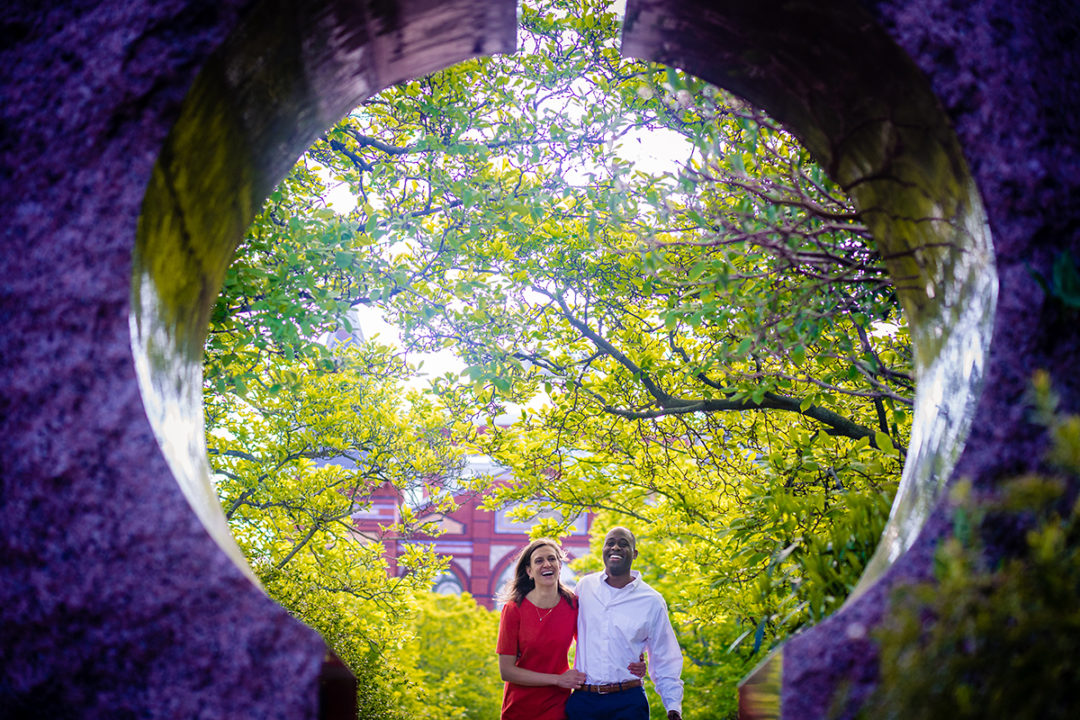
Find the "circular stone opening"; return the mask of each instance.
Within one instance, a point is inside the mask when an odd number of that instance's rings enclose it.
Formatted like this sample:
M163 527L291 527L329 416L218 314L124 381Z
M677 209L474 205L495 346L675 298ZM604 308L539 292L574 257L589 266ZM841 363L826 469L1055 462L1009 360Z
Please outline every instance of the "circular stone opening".
M855 2L763 8L715 8L704 3L630 2L626 10L623 54L676 66L744 97L785 124L856 201L880 248L911 325L918 381L911 446L900 487L883 540L855 594L865 590L916 538L961 450L977 394L993 320L996 286L991 243L982 205L947 120L919 70ZM232 540L210 482L202 431L201 363L208 316L232 253L263 199L315 137L358 103L387 86L480 54L513 51L516 28L516 3L473 0L435 4L408 3L378 12L337 3L270 0L261 3L201 72L159 157L143 206L134 261L132 340L144 403L160 445L187 499L217 543L246 571L247 565Z

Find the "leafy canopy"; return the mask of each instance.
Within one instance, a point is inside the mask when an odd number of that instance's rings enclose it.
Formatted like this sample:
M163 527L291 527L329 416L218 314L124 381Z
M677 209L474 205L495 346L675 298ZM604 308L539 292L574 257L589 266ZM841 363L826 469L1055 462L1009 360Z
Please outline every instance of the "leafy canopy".
M881 532L907 444L912 390L910 344L890 282L857 211L793 138L754 108L683 72L618 57L618 19L602 2L549 1L523 5L521 53L477 60L389 89L329 129L270 198L230 271L207 344L207 415L213 455L230 520L275 598L347 647L354 631L342 612L369 618L359 632L386 658L406 657L394 637L410 616L410 599L440 568L437 557L417 551L404 578L381 577L379 547L352 539L348 517L379 482L405 490L454 475L459 452L484 452L512 471L517 485L492 491L492 505L515 500L573 515L595 510L598 525L629 524L641 538L640 568L667 596L688 661L688 717L729 717L734 711L734 684L768 648L835 609L854 585ZM435 378L432 396L403 400L397 385L410 370L393 350L368 346L335 352L320 342L359 305L377 309L404 331L405 352L450 349L467 369ZM652 170L626 149L658 143L668 139L672 161ZM339 212L328 207L331 185L346 188L356 204ZM510 405L522 407L520 422L503 426L494 420ZM559 533L559 523L538 523L537 533Z

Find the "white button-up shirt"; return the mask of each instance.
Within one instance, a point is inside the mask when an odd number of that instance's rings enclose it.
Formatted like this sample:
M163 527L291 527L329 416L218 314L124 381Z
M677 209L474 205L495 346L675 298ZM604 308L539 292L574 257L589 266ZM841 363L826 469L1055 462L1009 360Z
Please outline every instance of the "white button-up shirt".
M606 582L607 572L588 574L578 582L575 591L579 597L578 634L574 667L587 675L587 684L606 684L635 679L626 667L629 663L638 660L642 651L648 651L648 671L667 711L682 709L683 683L681 679L682 655L668 616L666 603L661 595L643 581L637 571L631 571L633 580L624 588L616 589Z

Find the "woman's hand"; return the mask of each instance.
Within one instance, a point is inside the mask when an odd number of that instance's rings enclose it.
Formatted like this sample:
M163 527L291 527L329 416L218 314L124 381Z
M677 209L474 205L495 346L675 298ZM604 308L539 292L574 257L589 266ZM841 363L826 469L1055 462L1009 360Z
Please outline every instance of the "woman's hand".
M630 673L640 678L645 675L647 666L644 660L646 659L643 652L638 659L640 660L629 663L627 667Z
M577 689L583 684L586 678L586 674L572 668L559 675L556 684L559 687L569 689Z

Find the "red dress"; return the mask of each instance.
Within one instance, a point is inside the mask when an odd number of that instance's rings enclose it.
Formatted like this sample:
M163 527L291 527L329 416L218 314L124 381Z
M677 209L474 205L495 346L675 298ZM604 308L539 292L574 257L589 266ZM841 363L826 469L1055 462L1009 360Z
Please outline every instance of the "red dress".
M526 599L519 605L512 601L502 607L497 647L497 654L517 656L517 667L544 673L561 674L569 670L568 651L576 633L577 609L560 597L558 604L552 609L538 608ZM555 686L525 686L507 682L505 686L501 720L566 720L565 704L571 690Z

